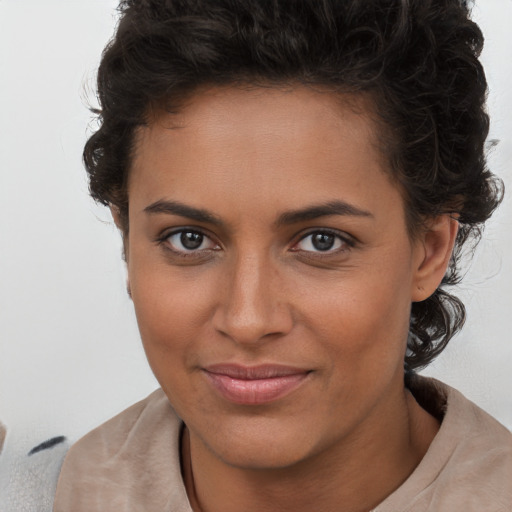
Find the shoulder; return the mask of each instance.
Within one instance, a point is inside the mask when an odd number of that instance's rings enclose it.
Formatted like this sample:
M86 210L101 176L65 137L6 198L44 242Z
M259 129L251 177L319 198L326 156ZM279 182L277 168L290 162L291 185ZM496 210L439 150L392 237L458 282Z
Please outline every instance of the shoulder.
M9 430L9 433L0 423L0 510L7 512L22 511L31 512L48 512L52 510L53 498L62 461L69 446L65 437L60 435L47 439L40 443L27 445L26 434Z
M142 510L148 499L155 510L163 509L174 492L180 495L182 483L179 456L179 440L182 423L170 405L162 390L157 390L145 399L135 404L89 433L72 446L64 461L58 483L54 511L67 511L72 509L76 512L83 511L91 512L103 510L106 503L114 509L125 510Z
M467 501L466 510L512 511L512 433L492 417L456 390L446 386L448 395L447 411L437 443L433 447L434 451L446 450L450 457L436 480L437 494L455 495L461 504Z
M424 458L407 481L380 506L374 512L421 511L429 512L451 510L502 512L512 510L512 433L496 420L456 390L436 380L419 377L415 379L410 388L420 405L435 415L441 415L442 419L441 427Z
M463 444L473 438L477 438L482 442L487 442L494 446L500 443L510 447L512 435L508 429L457 390L433 378L415 376L408 380L408 386L416 399L422 407L442 421L439 438L445 441L452 441Z
M160 389L153 392L147 397L131 406L85 435L72 446L66 458L66 464L75 461L81 464L98 464L122 452L126 447L127 438L132 439L134 435L141 436L137 438L142 445L147 437L155 434L162 422L178 425L179 421L162 390Z
M480 510L499 511L512 510L512 433L495 419L457 391L450 388L448 392L448 404L445 429L440 437L438 449L449 448L450 459L438 482L439 490L449 494L451 489L457 489L465 498L473 503L480 503Z

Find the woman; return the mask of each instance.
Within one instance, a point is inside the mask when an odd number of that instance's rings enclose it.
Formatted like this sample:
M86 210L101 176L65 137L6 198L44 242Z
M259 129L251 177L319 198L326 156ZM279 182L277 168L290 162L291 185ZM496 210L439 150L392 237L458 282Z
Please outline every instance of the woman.
M89 140L84 152L93 198L109 206L123 237L130 289L147 358L162 388L86 436L72 448L63 465L53 510L291 511L506 510L512 506L512 440L507 430L449 386L414 375L440 353L464 321L464 307L445 287L457 282L458 258L466 242L474 240L500 200L500 184L486 168L483 150L489 124L484 108L486 81L478 59L483 36L459 0L371 2L348 1L128 0L121 2L121 20L112 43L105 50L99 72L100 128Z

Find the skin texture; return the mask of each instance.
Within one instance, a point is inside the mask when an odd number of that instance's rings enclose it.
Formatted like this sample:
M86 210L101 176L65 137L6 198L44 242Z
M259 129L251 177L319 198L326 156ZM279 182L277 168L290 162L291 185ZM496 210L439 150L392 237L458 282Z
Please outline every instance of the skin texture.
M365 511L376 505L402 483L421 460L437 430L437 422L419 407L403 385L403 365L411 302L426 299L442 281L458 225L446 215L430 220L429 227L412 241L407 232L401 194L389 178L375 143L375 127L364 99L346 98L298 87L290 90L218 88L198 92L178 114L155 113L148 126L140 129L128 185L130 228L125 240L130 288L148 361L174 408L187 425L186 439L190 449L191 477L186 484L194 508L210 512L332 510ZM204 368L225 363L244 365L278 364L294 367L306 375L298 386L283 397L261 404L239 404L227 399L212 385ZM288 213L337 202L351 205L328 215L304 217ZM179 237L186 230L205 235L198 250L187 250ZM333 249L321 251L313 245L312 232L333 234ZM176 202L210 213L202 218L176 207Z

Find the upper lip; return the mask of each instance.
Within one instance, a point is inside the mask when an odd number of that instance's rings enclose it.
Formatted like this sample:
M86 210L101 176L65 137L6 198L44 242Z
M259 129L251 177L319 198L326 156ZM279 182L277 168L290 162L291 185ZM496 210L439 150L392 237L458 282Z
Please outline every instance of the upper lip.
M205 367L204 370L212 374L223 375L234 379L247 380L268 379L300 374L304 374L309 372L309 370L290 366L275 364L265 364L254 366L248 366L229 363L224 364L216 364Z

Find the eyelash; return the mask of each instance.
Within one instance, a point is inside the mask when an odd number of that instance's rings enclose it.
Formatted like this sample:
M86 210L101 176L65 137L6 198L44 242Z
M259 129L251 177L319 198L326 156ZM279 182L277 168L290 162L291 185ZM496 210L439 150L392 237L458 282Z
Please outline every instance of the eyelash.
M348 251L356 245L356 241L346 233L331 229L321 228L315 228L301 235L298 241L294 244L290 250L311 258L327 258ZM221 249L220 245L201 229L183 227L165 233L156 240L157 244L162 246L176 256L183 258L196 258L201 255L205 258L206 254L211 255L211 251L217 251ZM203 237L202 244L205 238L215 245L215 248L180 250L174 249L169 241L170 237L182 234L189 233L197 234ZM298 245L309 237L317 234L332 236L341 244L341 248L314 251L297 248Z
M157 238L156 243L161 246L166 250L170 252L175 256L183 258L196 258L201 255L207 258L207 254L211 255L210 251L216 251L220 250L220 245L213 240L212 237L205 233L203 230L195 228L188 228L185 227L166 232L161 236ZM174 249L169 241L171 237L182 234L189 233L197 234L203 237L202 244L206 238L206 240L210 240L216 246L213 248L201 249L197 250L189 249L180 250Z
M294 245L291 250L294 252L299 252L309 257L320 258L327 258L347 251L356 246L356 241L346 233L331 229L321 228L315 228L302 235ZM328 249L324 251L319 250L315 251L307 251L296 248L298 244L299 244L308 238L318 234L331 236L335 237L335 242L338 241L341 243L341 247L334 249Z

